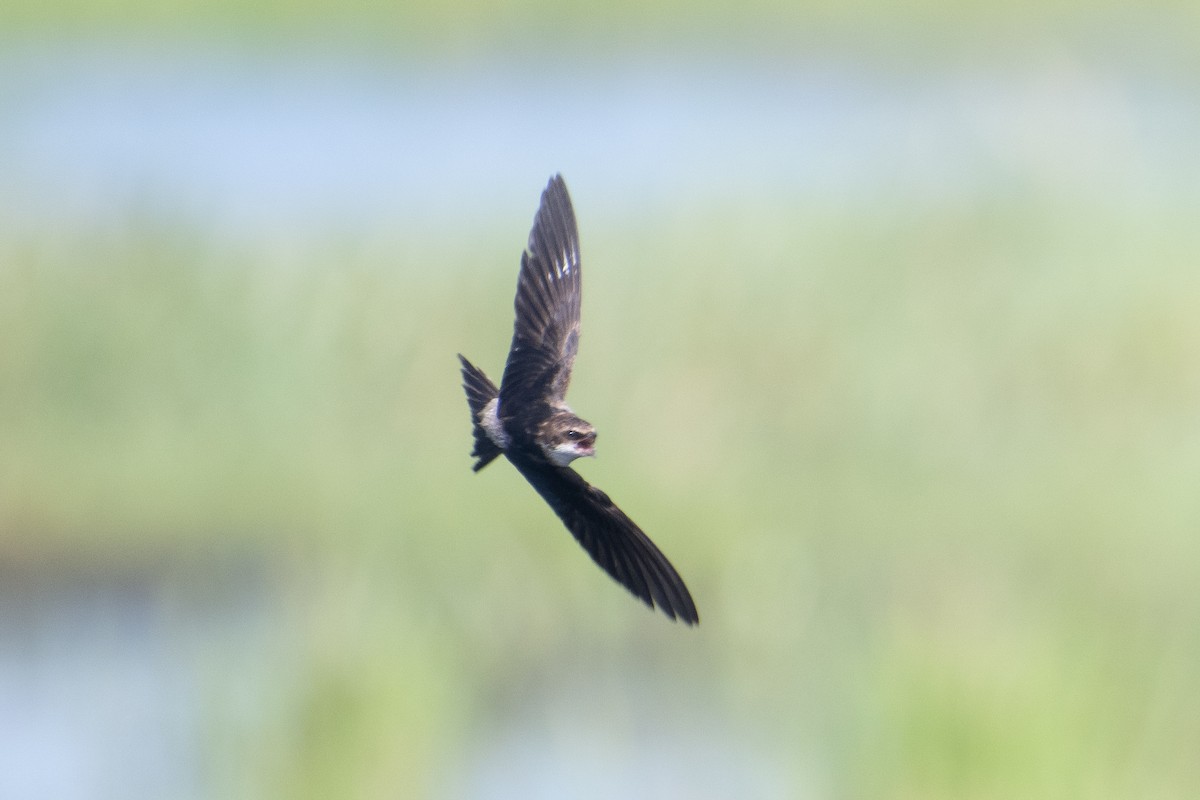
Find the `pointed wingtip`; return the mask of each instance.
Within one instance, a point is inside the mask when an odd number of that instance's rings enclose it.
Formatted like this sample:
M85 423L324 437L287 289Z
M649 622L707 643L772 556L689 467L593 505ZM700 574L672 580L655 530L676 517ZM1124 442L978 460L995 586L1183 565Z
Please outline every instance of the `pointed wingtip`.
M674 621L679 620L689 627L699 625L699 615L692 597L682 579L671 567L675 579L671 587L671 592L664 597L655 592L654 601L657 606ZM668 561L666 566L670 566Z
M700 621L698 613L689 595L682 599L683 603L676 607L672 607L664 606L660 603L658 607L674 621L679 621L690 627L698 626Z
M560 173L555 173L549 180L542 194L542 205L546 206L549 200L552 205L560 207L565 206L569 208L571 204L570 197L565 181Z

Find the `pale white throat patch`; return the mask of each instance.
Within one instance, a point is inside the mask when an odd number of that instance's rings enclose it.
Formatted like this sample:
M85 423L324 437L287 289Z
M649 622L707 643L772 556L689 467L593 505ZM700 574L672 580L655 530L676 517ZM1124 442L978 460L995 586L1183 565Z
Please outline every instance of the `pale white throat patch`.
M567 437L551 446L542 448L550 462L560 467L565 467L579 457L595 457L595 433L591 431L581 432L574 437Z

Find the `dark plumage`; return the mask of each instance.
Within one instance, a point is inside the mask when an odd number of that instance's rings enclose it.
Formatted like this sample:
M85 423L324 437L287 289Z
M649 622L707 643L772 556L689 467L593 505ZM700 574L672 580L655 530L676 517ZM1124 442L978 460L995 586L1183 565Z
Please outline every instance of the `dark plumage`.
M594 455L595 430L566 406L565 397L578 346L580 317L581 275L577 225L567 189L560 176L553 177L545 189L521 264L516 296L514 335L499 389L483 373L460 354L463 381L473 421L475 472L503 453L550 506L598 565L645 603L689 624L698 623L698 614L688 589L672 565L640 528L613 503L605 493L590 485L567 465L577 457Z

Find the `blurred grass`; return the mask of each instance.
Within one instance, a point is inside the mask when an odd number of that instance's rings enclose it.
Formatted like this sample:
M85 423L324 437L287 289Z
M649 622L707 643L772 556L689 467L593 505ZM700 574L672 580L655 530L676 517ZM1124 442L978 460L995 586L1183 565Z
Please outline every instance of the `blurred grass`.
M1200 7L1184 0L1159 0L1138 4L1135 14L1126 0L1064 0L952 3L945 0L888 0L848 4L825 0L786 3L773 0L745 2L658 0L652 2L558 3L547 0L523 0L501 4L467 0L452 3L303 0L275 0L153 3L146 0L59 0L53 3L11 0L0 6L0 38L19 43L45 35L110 36L137 39L167 35L168 40L215 37L229 41L241 39L256 48L353 41L357 47L441 61L497 55L512 58L608 57L614 51L660 55L665 47L676 54L690 51L708 57L723 53L789 60L799 52L857 53L910 66L930 57L965 56L976 58L993 48L1002 64L1017 53L1070 46L1097 47L1123 60L1191 65L1185 55L1199 43Z
M688 578L705 620L696 637L670 636L589 566L546 509L504 464L472 476L468 425L453 353L462 351L498 378L509 332L520 233L483 230L469 242L426 236L362 244L346 236L300 252L279 242L218 246L187 230L138 219L125 231L81 231L55 239L5 232L0 257L0 558L49 572L76 561L184 560L209 551L252 552L276 565L295 662L280 667L281 712L267 723L229 723L212 747L231 760L230 795L414 797L432 792L496 697L521 676L609 657L666 653L689 668L724 715L757 727L796 761L798 787L814 764L837 797L1182 797L1200 792L1200 704L1191 688L1200 676L1200 506L1194 488L1200 465L1200 238L1190 231L1194 208L1135 213L1118 201L1021 193L939 206L713 207L681 217L628 220L583 218L587 277L584 337L571 402L600 429L600 458L581 469L640 521ZM567 620L585 618L596 625L584 638Z

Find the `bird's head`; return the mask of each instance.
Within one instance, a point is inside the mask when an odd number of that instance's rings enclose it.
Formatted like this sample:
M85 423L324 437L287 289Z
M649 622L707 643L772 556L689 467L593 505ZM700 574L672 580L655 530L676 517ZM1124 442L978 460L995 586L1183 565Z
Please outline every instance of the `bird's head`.
M565 467L577 458L595 456L595 443L597 434L591 424L569 412L564 412L554 415L548 420L542 445L547 458L557 466Z

